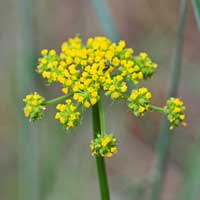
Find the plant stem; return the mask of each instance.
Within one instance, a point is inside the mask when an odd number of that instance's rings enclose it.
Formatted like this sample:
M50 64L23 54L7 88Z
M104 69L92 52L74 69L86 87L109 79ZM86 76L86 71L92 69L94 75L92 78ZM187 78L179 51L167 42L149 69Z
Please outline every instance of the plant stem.
M106 134L105 124L105 120L103 107L102 102L102 97L100 97L100 99L97 104L98 106L99 115L100 127L101 133L102 135Z
M117 30L116 25L113 20L112 13L111 15L110 10L107 4L107 1L103 0L91 0L91 2L93 6L98 19L100 24L103 31L108 37L114 41L119 41L119 37L120 38Z
M196 19L197 26L199 31L200 31L200 1L198 0L192 0L192 3L194 12Z
M164 108L159 107L151 105L149 105L149 108L154 111L162 113L164 113Z
M184 40L184 33L186 21L187 11L187 0L181 0L181 4L180 6L181 8L180 19L177 32L176 39L176 44L174 56L174 60L172 61L171 74L171 83L169 88L168 97L174 96L173 97L177 96L178 84L179 86L180 79L182 59L183 48Z
M32 86L34 89L34 66L36 53L35 52L35 38L37 37L34 26L35 22L35 1L31 0L16 0L16 14L18 23L17 40L17 65L15 73L16 74L16 78L15 82L12 87L16 87L16 91L17 93L15 102L15 107L17 110L17 121L18 149L18 156L19 160L18 167L18 182L18 193L19 197L15 199L26 200L36 200L40 199L40 191L39 187L40 183L39 166L39 159L40 155L39 151L40 147L38 140L40 134L36 127L30 124L26 121L22 112L23 104L20 100L24 95L24 91L28 91ZM16 97L12 96L11 99Z
M155 171L152 189L152 193L151 200L158 200L160 197L160 195L162 180L163 173L165 169L165 165L168 153L169 139L169 123L166 118L167 117L164 117L161 126L161 131L156 146L156 156ZM176 44L174 58L172 65L171 72L171 78L169 90L168 95L168 97L174 96L174 98L177 94L177 91L180 78L181 63L182 59L182 54L184 38L184 31L186 22L187 6L187 0L181 0L181 11L179 24L177 32L176 40Z
M61 96L61 97L56 98L45 102L44 105L49 105L59 103L61 101L71 97L73 94L74 93L69 93L71 94Z
M101 200L110 200L109 190L107 178L105 165L104 158L100 156L96 156L96 162L98 175L99 181L99 185L101 196ZM102 105L102 100L100 96L100 100L92 107L93 127L93 134L94 138L96 138L98 134L105 134L105 128L104 115Z

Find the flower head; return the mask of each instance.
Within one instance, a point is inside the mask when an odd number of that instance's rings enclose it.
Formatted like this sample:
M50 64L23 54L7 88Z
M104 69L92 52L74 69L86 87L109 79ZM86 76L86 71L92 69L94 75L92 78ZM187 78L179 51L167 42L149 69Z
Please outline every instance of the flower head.
M62 76L59 72L57 68L60 61L60 59L55 50L53 49L49 51L50 50L44 49L41 52L41 53L43 57L38 59L39 63L38 67L37 68L37 72L41 74L42 74L43 78L46 78L50 84L54 82L59 81L59 76Z
M186 122L184 122L185 116L185 107L183 103L179 98L175 98L171 97L167 102L165 107L164 109L170 124L170 130L174 129L176 127L181 123L184 126L186 126Z
M143 87L136 90L132 90L131 94L128 99L128 106L133 112L137 117L143 116L145 111L149 110L149 106L150 100L152 96L152 95L148 90L147 88Z
M43 116L44 115L43 112L46 108L45 109L44 103L45 99L36 92L33 93L28 95L22 100L26 103L26 104L24 108L24 112L25 116L31 120L32 121L34 121L38 119L41 119Z
M126 47L126 43L122 40L117 43L113 42L107 38L102 36L88 39L85 44L79 36L75 36L62 44L60 52L56 52L54 49L48 50L44 48L41 52L42 57L38 59L39 63L37 67L37 72L43 76L50 83L56 82L62 85L62 92L65 94L73 93L72 101L87 109L98 102L100 90L104 90L105 95L110 97L113 101L120 98L126 99L126 94L128 90L128 86L127 81L131 80L135 84L144 79L150 78L154 73L157 65L151 61L147 54L143 52L138 55L134 56L134 49ZM61 111L56 114L56 119L57 119L68 128L73 127L76 123L79 117L80 113L76 115L76 119L71 120L69 116L69 110ZM140 106L138 111L142 115L144 108ZM58 109L68 105L57 105Z
M100 37L89 38L85 45L82 41L80 37L76 36L63 43L61 46L61 52L57 53L54 49L50 50L45 49L40 52L42 56L39 60L37 70L43 77L47 79L49 83L57 82L63 85L62 91L66 94L70 92L76 93L75 97L77 97L77 100L87 107L89 107L89 104L93 104L99 100L97 95L101 87L105 92L105 94L113 99L123 98L128 88L126 81L130 80L135 84L144 79L150 78L154 73L157 65L151 61L147 54L143 52L135 56L133 48L127 48L125 42L121 40L117 44L102 36ZM87 91L92 89L94 91Z
M80 118L80 112L77 111L78 107L78 105L76 105L73 103L72 103L71 99L67 99L66 102L66 104L58 104L56 107L57 111L58 110L60 111L56 113L55 118L56 119L68 129L73 127L77 125Z
M110 96L112 100L113 99L123 98L125 93L126 93L128 88L126 83L127 82L123 81L123 77L120 75L118 75L116 76L115 77L111 79L111 78L106 79L104 85L105 95Z
M156 71L157 65L150 58L147 53L142 52L137 55L135 55L133 48L127 47L125 41L121 40L117 43L113 42L104 36L101 36L90 38L84 43L78 35L64 42L61 46L60 51L44 49L41 52L41 56L38 60L37 72L42 75L43 78L47 79L49 84L56 83L61 84L62 92L70 96L66 103L57 105L58 111L54 117L68 129L77 125L82 113L78 111L78 107L82 111L94 105L99 101L101 92L112 99L113 101L119 99L127 100L129 107L137 117L143 116L145 111L154 108L149 105L152 95L147 88L140 88L132 91L130 95L128 94L129 88L128 82L135 84L152 77ZM26 105L24 109L25 116L33 120L43 117L44 103L44 99L40 96L40 102L30 99L33 97L28 97L25 99ZM168 100L171 103L167 103L165 111L171 124L170 129L176 127L179 122L183 122L185 116L183 112L184 108L180 106L173 110L172 101ZM37 92L33 94L37 97Z
M118 150L116 146L116 139L112 134L108 134L102 135L98 134L97 137L98 138L93 139L90 144L90 147L92 154L93 155L105 157L112 157L113 155L113 154L117 153Z

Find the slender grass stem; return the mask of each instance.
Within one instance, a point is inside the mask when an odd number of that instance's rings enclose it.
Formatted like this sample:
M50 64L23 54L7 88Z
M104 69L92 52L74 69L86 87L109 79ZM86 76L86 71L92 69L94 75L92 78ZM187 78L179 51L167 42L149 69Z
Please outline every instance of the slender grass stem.
M96 156L96 162L98 175L99 181L99 185L101 196L101 200L110 200L109 190L107 178L105 165L104 158L99 156ZM100 100L92 107L93 127L93 134L94 138L96 138L98 134L105 134L105 128L104 115L102 105L102 99L100 96Z
M165 169L165 164L167 157L168 153L169 139L169 124L166 118L167 117L164 117L161 126L161 132L156 145L156 156L155 171L152 189L152 193L151 198L153 200L158 200L160 197L161 186L163 173ZM177 91L180 78L180 74L181 66L182 56L184 37L184 33L186 21L187 7L187 0L181 0L181 10L180 19L177 32L176 40L176 44L174 58L172 65L171 72L171 80L168 95L168 97L177 95Z
M180 6L181 8L180 19L177 32L176 39L176 44L174 56L174 60L172 61L171 74L171 83L169 88L168 97L175 96L177 96L178 84L179 86L181 71L182 58L184 39L184 33L186 21L187 11L187 0L181 0L181 4Z
M115 24L113 20L113 18L110 12L110 10L108 6L107 1L103 0L91 0L91 2L93 6L100 24L104 33L110 38L115 41L119 41L119 35Z
M197 26L199 31L200 31L200 1L198 0L192 0L192 3L194 12L196 19Z
M28 90L32 87L34 87L34 81L33 83L34 75L35 47L35 43L34 41L36 36L34 27L35 3L33 0L16 0L16 12L18 19L18 23L17 40L17 65L15 73L16 75L16 81L13 85L13 87L16 87L16 97L12 96L11 98L16 98L15 102L16 102L15 106L17 109L18 115L17 119L18 137L18 159L19 157L18 178L19 183L18 186L18 199L23 200L38 200L40 195L39 182L40 184L39 167L39 152L40 146L38 142L38 138L39 134L37 128L27 122L24 117L22 111L24 104L18 100L24 95L24 91Z
M73 93L69 93L71 94L61 96L59 97L45 102L44 105L49 105L58 103L62 101L71 97L72 95L73 97Z

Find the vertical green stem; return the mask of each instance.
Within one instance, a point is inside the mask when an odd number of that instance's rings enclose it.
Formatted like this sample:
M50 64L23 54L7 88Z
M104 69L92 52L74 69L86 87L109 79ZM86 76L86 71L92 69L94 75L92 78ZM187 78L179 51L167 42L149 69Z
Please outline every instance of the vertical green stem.
M157 142L156 151L156 156L155 171L151 199L154 200L158 200L160 195L162 179L162 176L165 169L165 165L168 151L169 141L169 125L167 120L164 116L161 127L161 132ZM171 80L168 95L168 97L173 96L175 97L177 95L177 91L180 78L181 65L182 57L183 44L184 40L184 31L186 22L187 6L187 0L181 0L181 10L180 19L177 32L176 40L176 44L173 63L172 62L171 75Z
M102 101L102 97L101 97L97 104L98 106L99 117L100 127L101 133L102 135L106 134L105 122L104 113Z
M174 56L174 59L172 63L171 72L171 83L169 88L168 97L175 96L173 97L177 96L178 84L179 86L181 71L182 58L184 39L184 33L186 21L187 9L187 0L181 0L181 8L180 19L177 31L176 40L176 44Z
M116 27L111 14L109 8L107 4L107 1L103 0L91 0L91 2L96 12L96 14L98 18L100 24L104 33L112 40L117 42L119 39L119 35Z
M192 0L192 3L194 12L196 19L197 26L199 31L200 31L200 1L198 0Z
M187 160L185 160L184 173L184 181L182 184L181 191L177 199L186 200L195 200L199 199L199 189L200 171L199 172L200 164L200 159L199 155L200 149L200 139L198 134L200 133L196 132L197 137L195 137L195 143L190 146L190 150L188 155L187 156Z
M101 196L101 200L108 200L110 199L108 183L107 178L105 165L104 158L99 156L96 156L96 162L98 175L99 181L99 185ZM105 123L103 110L102 105L102 98L100 98L100 99L92 108L93 126L93 134L95 139L97 136L97 134L105 134Z
M16 83L17 95L16 104L18 115L18 126L19 148L19 198L21 200L39 200L39 167L38 163L39 147L37 131L33 125L32 125L24 118L22 109L24 105L21 100L30 88L33 87L33 78L34 66L33 68L34 60L34 25L33 21L34 9L34 0L17 0L17 13L19 17L18 30L17 58L16 79Z

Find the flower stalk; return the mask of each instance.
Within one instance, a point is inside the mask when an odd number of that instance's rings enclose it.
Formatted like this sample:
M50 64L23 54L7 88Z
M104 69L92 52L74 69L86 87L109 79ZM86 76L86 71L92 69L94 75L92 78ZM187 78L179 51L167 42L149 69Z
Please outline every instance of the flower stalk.
M93 135L94 139L98 137L96 136L99 134L105 134L105 125L104 114L102 104L102 97L100 97L99 101L94 105L92 107L93 128ZM109 188L107 179L105 163L104 158L100 156L96 156L96 162L98 175L100 192L101 194L101 200L108 200L110 199Z
M151 105L149 105L150 110L157 112L164 113L165 112L164 108L159 107Z
M59 97L45 102L44 105L50 105L58 103L69 98L73 96L73 93L69 93L71 94L61 96Z

